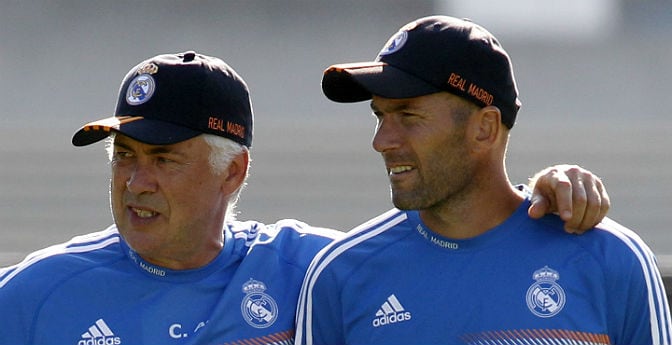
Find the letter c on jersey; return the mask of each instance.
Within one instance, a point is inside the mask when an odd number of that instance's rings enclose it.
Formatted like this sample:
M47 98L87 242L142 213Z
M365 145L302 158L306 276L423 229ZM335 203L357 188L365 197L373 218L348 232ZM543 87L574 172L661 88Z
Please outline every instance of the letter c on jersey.
M174 324L169 327L169 334L171 338L175 339L179 339L184 338L188 336L188 334L180 332L182 328L183 327L179 324Z

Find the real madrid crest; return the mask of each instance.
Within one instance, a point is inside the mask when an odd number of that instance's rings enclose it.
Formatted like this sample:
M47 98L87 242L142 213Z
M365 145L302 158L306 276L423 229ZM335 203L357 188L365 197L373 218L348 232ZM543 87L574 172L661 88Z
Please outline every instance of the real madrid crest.
M156 86L152 75L158 71L158 66L152 63L140 67L137 72L139 74L130 82L126 94L126 100L129 105L139 105L148 101L153 94Z
M406 42L408 37L408 33L406 30L402 30L389 39L388 41L378 55L382 56L391 54L401 49Z
M250 326L257 328L266 328L270 326L276 321L278 314L278 309L277 304L273 298L264 292L267 289L264 283L250 278L242 287L242 291L246 295L243 299L241 305L241 311L243 317Z
M390 38L379 53L379 56L389 55L398 51L403 47L406 42L408 38L408 32L416 28L417 26L417 22L412 22L407 24L398 31L395 35Z
M534 272L533 278L536 282L531 285L527 292L526 297L527 305L530 311L538 317L547 318L552 317L560 312L563 308L565 304L566 298L565 292L557 282L560 277L558 272L546 266Z

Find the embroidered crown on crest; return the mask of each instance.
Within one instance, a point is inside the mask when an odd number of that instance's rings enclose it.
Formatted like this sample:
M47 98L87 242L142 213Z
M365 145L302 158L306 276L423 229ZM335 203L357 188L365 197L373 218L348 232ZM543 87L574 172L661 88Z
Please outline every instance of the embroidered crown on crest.
M544 267L534 272L533 277L534 280L539 281L554 281L559 280L559 274L556 270L551 269L547 266Z
M266 286L263 282L257 281L251 278L244 284L243 285L242 290L245 294L256 293L261 293L265 291L266 290Z

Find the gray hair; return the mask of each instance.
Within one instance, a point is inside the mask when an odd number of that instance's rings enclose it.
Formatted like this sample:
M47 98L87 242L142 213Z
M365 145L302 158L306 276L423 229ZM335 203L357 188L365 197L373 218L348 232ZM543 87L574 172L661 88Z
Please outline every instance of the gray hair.
M201 136L211 149L209 157L209 161L212 172L216 175L220 175L228 166L236 156L244 152L249 152L247 147L234 141L220 136L209 134L202 134ZM235 220L236 216L235 208L241 192L244 187L247 183L247 179L249 175L249 162L245 172L245 177L241 185L231 196L226 212L226 219L230 221ZM112 131L106 142L106 150L108 155L108 159L112 162L114 150L114 138L116 133Z
M235 156L249 151L247 147L224 137L211 134L201 134L203 138L210 147L209 161L212 171L217 175L221 174L229 165ZM232 194L227 207L226 216L226 220L236 220L236 215L235 208L241 192L244 187L247 183L247 179L249 175L249 162L248 165L245 169L245 178L239 188Z

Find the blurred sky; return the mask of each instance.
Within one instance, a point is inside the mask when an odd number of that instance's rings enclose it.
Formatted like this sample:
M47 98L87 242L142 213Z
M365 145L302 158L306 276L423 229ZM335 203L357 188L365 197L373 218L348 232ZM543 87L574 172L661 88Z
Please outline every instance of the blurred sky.
M672 6L669 1L566 0L562 2L461 0L457 1L370 0L218 1L6 1L0 1L0 162L0 251L15 256L104 227L111 222L107 201L108 170L102 145L74 149L70 144L71 136L83 123L112 114L120 81L129 68L145 58L161 53L193 50L223 58L245 78L251 89L256 119L251 178L240 202L240 218L272 222L280 218L300 218L317 225L347 229L391 207L382 163L369 146L374 122L365 103L344 105L327 102L319 87L322 70L332 63L371 60L394 31L415 18L438 13L470 18L494 32L512 56L523 104L511 141L507 163L512 181L518 183L548 164L560 162L578 163L602 175L613 199L612 217L637 231L659 253L672 254L672 237L667 229L672 219L672 157L669 139L672 129L667 103L672 89Z

